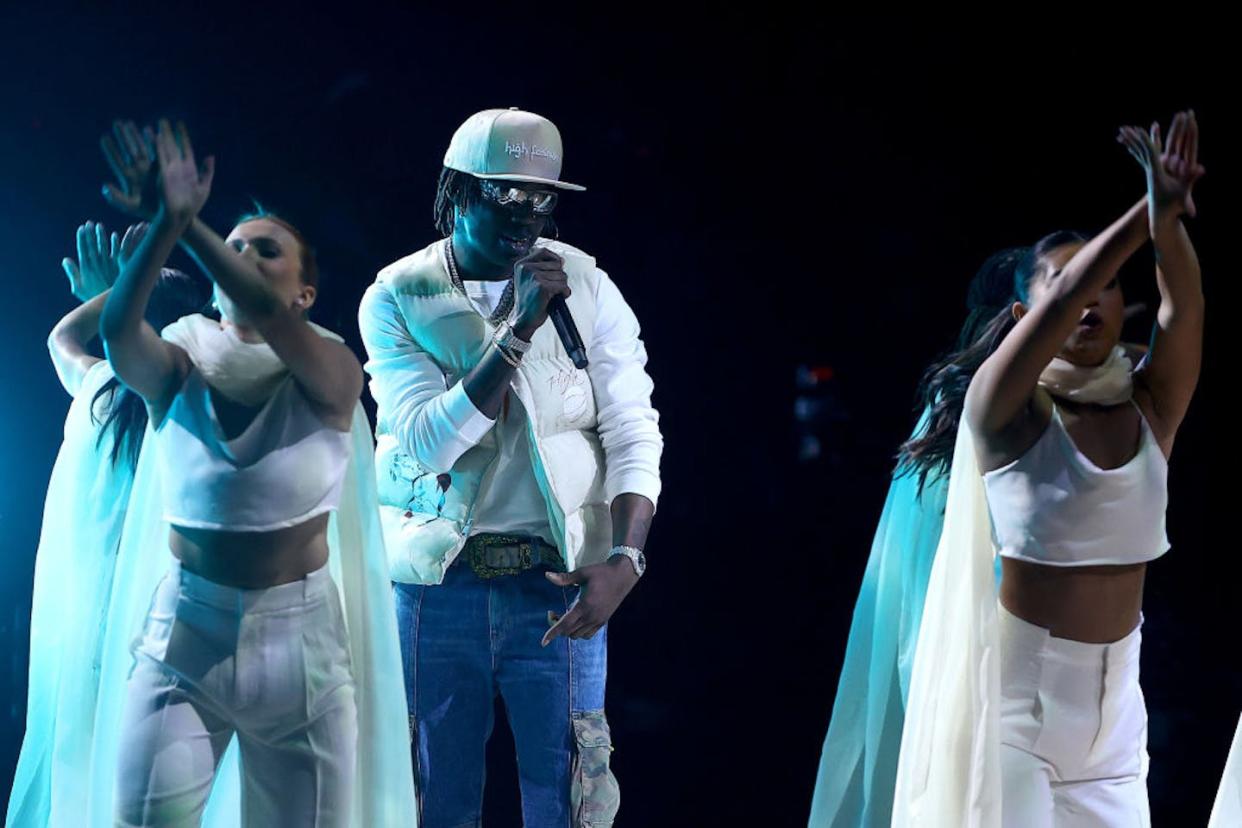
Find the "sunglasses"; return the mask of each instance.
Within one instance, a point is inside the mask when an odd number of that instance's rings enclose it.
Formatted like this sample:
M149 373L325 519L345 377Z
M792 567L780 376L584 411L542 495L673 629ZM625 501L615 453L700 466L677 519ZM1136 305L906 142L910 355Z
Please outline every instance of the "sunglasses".
M536 214L542 216L551 215L557 203L558 195L555 191L539 190L528 190L514 186L499 184L491 180L481 179L479 183L481 192L485 198L495 204L512 209L528 208Z

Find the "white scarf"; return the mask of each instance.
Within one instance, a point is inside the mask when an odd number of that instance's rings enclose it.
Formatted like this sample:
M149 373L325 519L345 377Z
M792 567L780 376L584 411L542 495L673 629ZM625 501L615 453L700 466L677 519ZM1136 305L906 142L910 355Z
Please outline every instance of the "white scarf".
M227 326L199 314L194 314L182 318L163 329L162 338L185 349L191 360L209 385L233 401L246 406L255 407L265 402L290 372L267 342L251 343L243 341L232 326ZM319 335L341 342L341 337L313 323L309 323Z
M1059 357L1053 359L1040 376L1039 384L1055 397L1078 403L1106 405L1116 405L1130 400L1133 392L1133 364L1123 347L1117 345L1100 366L1086 367L1075 365Z

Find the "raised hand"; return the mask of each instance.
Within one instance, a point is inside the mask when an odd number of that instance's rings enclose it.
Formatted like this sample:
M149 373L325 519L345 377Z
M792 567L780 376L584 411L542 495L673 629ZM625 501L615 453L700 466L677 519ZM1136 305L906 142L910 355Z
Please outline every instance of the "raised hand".
M154 134L149 127L141 134L134 121L114 121L112 132L104 134L101 139L101 148L117 179L116 183L103 185L103 197L112 205L126 214L146 219L153 217L157 205L155 183L155 163Z
M161 119L155 142L160 171L160 189L163 206L174 219L187 224L195 218L209 196L214 172L214 157L208 155L201 170L196 162L188 131L183 123L179 123L175 131L167 119Z
M145 222L128 226L118 246L116 242L116 233L112 234L113 243L112 247L113 255L118 264L118 269L124 267L134 253L149 229L149 225Z
M1122 127L1117 139L1143 167L1147 176L1149 208L1149 220L1153 233L1160 220L1175 219L1183 214L1197 216L1197 210L1193 197L1193 186L1206 171L1198 162L1199 129L1193 110L1176 114L1169 131L1167 146L1163 144L1159 124L1154 122L1149 132L1133 127Z
M62 266L69 279L71 291L81 302L86 302L109 289L115 281L121 269L137 247L146 230L146 224L129 226L123 238L114 233L109 234L102 223L89 221L78 228L77 235L78 260L68 257L62 260Z

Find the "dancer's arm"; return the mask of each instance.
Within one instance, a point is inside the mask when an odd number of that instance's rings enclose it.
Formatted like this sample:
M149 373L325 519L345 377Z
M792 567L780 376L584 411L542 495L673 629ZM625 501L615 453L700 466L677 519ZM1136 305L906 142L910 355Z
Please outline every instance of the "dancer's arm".
M50 332L47 344L54 367L63 387L71 396L75 396L87 371L100 360L89 352L87 346L98 334L98 323L104 301L103 295L109 290L117 275L120 259L131 254L141 231L141 226L131 226L126 232L123 243L114 232L110 238L103 224L89 221L78 228L76 236L78 260L68 257L62 260L62 266L69 280L71 292L82 304L64 316Z
M66 392L75 397L88 370L102 360L89 353L87 345L98 333L100 316L107 297L106 291L72 310L61 319L52 330L47 341L50 356L57 375Z
M78 259L67 257L62 260L62 266L69 280L71 293L82 303L59 320L50 333L47 342L50 358L63 388L72 396L76 396L83 378L92 366L101 360L89 352L88 345L98 333L98 322L103 303L99 297L109 290L116 277L115 261L107 254L117 245L115 233L109 245L105 227L92 221L88 221L78 228L76 235Z
M87 222L79 228L77 234L78 260L63 258L62 265L69 279L72 292L83 304L66 314L51 331L47 343L52 361L62 385L71 396L76 394L88 370L100 360L89 352L87 346L99 333L99 322L108 293L121 268L133 254L146 230L146 224L131 225L121 239L113 232L110 237L102 224Z
M1122 264L1139 249L1147 238L1145 201L1139 201L1109 227L1084 245L1060 270L1049 277L1044 299L1029 308L993 354L982 364L972 381L966 396L965 415L976 436L985 441L1004 433L1030 412L1030 407L1041 373L1057 354L1080 320L1085 307L1115 277Z
M144 318L147 305L164 263L176 245L183 227L161 206L154 215L150 227L131 258L121 269L119 277L107 297L99 323L99 331L104 343L105 352L118 378L143 398L152 408L161 409L182 384L189 369L188 355L179 347L164 340Z
M185 228L181 241L209 277L235 303L289 369L309 399L321 406L326 414L348 426L362 389L362 367L348 346L317 334L300 310L285 305L268 284L255 264L237 253L197 217L210 192L215 159L208 157L201 172L196 163L187 130L180 124L176 136L167 121L162 121L156 139L164 197L169 210Z
M103 186L103 196L109 203L129 215L152 220L150 225L131 256L122 268L104 306L99 328L107 356L118 378L145 400L158 421L159 411L183 382L190 365L188 356L181 348L163 340L144 318L146 307L163 265L174 247L182 229L160 202L155 173L154 133L148 128L143 134L132 121L115 121L112 133L102 136L101 146L106 159L116 175L117 182Z
M1162 147L1158 124L1148 133L1132 128L1123 129L1119 138L1144 168L1148 182L1148 217L1157 260L1156 276L1161 299L1147 360L1136 374L1135 395L1166 455L1170 454L1173 440L1188 408L1200 375L1205 305L1197 254L1182 222L1183 214L1195 215L1192 186L1205 170L1198 164L1198 124L1193 112L1176 115L1169 133L1167 147Z

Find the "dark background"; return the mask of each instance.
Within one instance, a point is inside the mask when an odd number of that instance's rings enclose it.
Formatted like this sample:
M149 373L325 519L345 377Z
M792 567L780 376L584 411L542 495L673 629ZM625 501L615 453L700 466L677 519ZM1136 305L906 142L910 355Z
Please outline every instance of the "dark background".
M30 588L43 496L68 405L43 350L47 331L73 304L59 264L86 218L124 226L97 194L107 172L96 142L113 117L185 117L200 153L217 155L216 185L204 217L223 232L254 196L291 218L318 247L324 280L315 318L357 343L356 303L379 267L432 241L431 205L442 154L455 127L477 109L515 105L552 117L566 139L565 177L591 189L561 201L562 238L596 255L642 319L666 442L665 491L649 546L650 572L612 624L609 706L624 801L618 825L804 825L856 593L896 447L912 424L913 389L923 367L956 336L968 279L987 254L1062 227L1099 230L1143 194L1142 173L1113 139L1118 124L1166 122L1177 108L1195 106L1203 129L1200 219L1192 226L1212 307L1203 380L1171 465L1170 555L1150 567L1142 679L1150 709L1151 794L1156 826L1204 824L1242 702L1235 604L1236 547L1221 493L1233 448L1208 418L1224 401L1224 340L1233 288L1234 89L1235 49L1220 24L1178 12L1098 29L1031 10L1021 25L994 20L857 22L822 14L719 12L692 20L674 20L671 5L604 17L565 14L552 4L456 5L380 11L346 3L326 12L265 7L8 8L0 13L0 303L5 354L0 363L0 536L5 570L0 585L0 780L10 779L23 731ZM799 365L831 367L835 419L814 426L822 456L800 463L795 378ZM488 825L516 825L516 775L502 726L495 741L486 805ZM1151 255L1144 251L1126 271L1127 300L1153 300ZM1143 340L1151 312L1127 336Z

